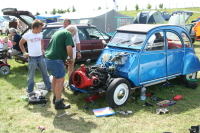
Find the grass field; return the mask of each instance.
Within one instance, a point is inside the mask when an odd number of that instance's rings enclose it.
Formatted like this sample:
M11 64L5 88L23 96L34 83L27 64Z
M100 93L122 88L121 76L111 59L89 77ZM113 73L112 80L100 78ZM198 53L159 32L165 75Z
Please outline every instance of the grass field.
M47 94L47 99L49 100L45 106L39 105L29 105L27 101L25 101L20 97L26 94L25 90L26 86L27 72L27 64L22 64L16 63L13 59L9 59L8 62L11 66L11 74L4 76L0 75L0 122L0 133L38 133L41 131L36 127L41 126L45 126L47 129L42 132L47 133L86 133L90 132L99 133L120 133L124 132L131 133L160 133L164 132L183 133L188 133L191 126L200 125L200 86L196 89L191 89L187 88L183 85L179 84L179 79L174 79L169 82L173 84L171 87L167 86L159 89L162 84L155 85L147 88L147 93L156 93L153 95L163 99L173 99L174 96L179 95L184 97L173 105L166 108L170 111L167 114L157 115L155 110L159 107L148 97L146 101L152 103L154 107L143 106L144 102L140 100L137 101L129 100L126 105L120 108L114 108L115 113L121 109L133 111L133 113L128 115L118 114L108 117L96 117L91 110L109 106L107 105L105 96L103 96L99 99L94 101L94 103L86 103L85 98L89 95L81 93L76 96L70 91L66 89L63 93L63 97L65 98L64 103L71 103L71 109L63 110L55 110L52 102L53 94L51 93ZM200 59L200 42L195 42L194 45L196 53ZM35 77L35 82L42 82L41 76L39 71L37 71ZM139 88L130 96L135 97L140 93ZM68 114L58 118L59 115L65 113L65 110ZM200 73L196 78L200 79ZM79 63L75 66L77 67L82 63ZM173 91L172 95L169 94ZM197 84L200 84L199 80Z

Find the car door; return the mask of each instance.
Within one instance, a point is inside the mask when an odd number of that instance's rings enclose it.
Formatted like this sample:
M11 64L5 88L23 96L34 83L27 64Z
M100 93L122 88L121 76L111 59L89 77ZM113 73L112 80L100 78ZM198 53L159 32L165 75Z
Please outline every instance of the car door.
M169 76L176 75L180 75L182 71L183 65L183 56L185 51L181 40L177 33L174 31L167 30L166 33L167 43L166 41L167 45L167 75Z
M82 58L78 60L86 61L85 60L89 59L93 59L92 51L93 49L91 43L90 38L88 33L84 27L78 27L78 33L80 41L81 51Z
M166 69L167 69L166 64L166 54L164 36L164 32L162 31L158 31L156 32L150 36L143 51L141 53L140 57L139 74L140 84L146 84L151 82L155 82L157 80L161 80L162 78L166 77L167 74ZM161 38L156 38L157 34L161 34L160 35Z
M92 57L95 59L97 59L101 53L105 46L102 42L102 40L108 40L109 38L110 37L105 35L105 34L98 30L94 27L88 27L90 28L86 28L87 33L88 32L90 40L92 51Z

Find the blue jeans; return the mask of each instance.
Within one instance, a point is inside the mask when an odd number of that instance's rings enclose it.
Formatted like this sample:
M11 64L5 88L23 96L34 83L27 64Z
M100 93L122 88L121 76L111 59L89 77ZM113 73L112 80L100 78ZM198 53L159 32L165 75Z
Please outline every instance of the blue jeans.
M64 63L62 60L58 59L54 60L46 59L46 64L49 71L50 69L51 74L55 77L57 78L55 79L61 79L59 78L65 77L65 72L66 74Z
M39 56L37 57L29 57L28 62L28 76L27 83L28 85L27 92L32 92L34 89L34 80L35 72L37 67L37 65L42 75L43 80L45 85L47 89L47 90L51 90L51 83L49 78L49 74L48 73L46 64L45 59L43 56Z

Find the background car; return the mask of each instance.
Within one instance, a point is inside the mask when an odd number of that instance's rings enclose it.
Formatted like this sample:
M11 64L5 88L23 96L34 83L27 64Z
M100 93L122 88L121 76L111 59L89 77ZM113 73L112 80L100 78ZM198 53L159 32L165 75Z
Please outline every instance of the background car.
M172 14L170 14L166 11L162 11L161 14L163 18L167 21L170 19L171 15Z
M105 46L103 42L102 41L108 42L111 37L110 35L100 30L95 26L86 24L85 25L81 24L82 25L77 24L78 32L80 41L82 58L75 61L84 61L89 58L93 60L97 59L100 54ZM5 15L9 15L14 16L17 18L18 18L27 25L27 29L22 33L22 35L27 32L31 29L31 25L33 21L36 18L30 12L26 11L19 11L15 8L5 8L7 9L2 9L3 14ZM63 26L62 23L58 22L59 23L51 23L44 25L43 29L44 49L46 49L48 45L51 38L56 31L58 31L59 28ZM27 58L24 57L23 54L18 55L14 56L15 60L20 63L23 63L27 62Z

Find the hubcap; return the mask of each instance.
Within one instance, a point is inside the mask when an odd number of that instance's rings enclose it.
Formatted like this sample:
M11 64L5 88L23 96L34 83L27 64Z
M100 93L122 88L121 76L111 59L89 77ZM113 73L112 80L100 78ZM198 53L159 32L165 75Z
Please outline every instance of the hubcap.
M196 73L190 73L192 74L187 74L186 77L186 79L196 79Z
M113 95L114 99L114 102L118 105L122 105L125 101L126 103L127 97L128 99L129 90L128 86L124 83L120 84L119 84L116 89L114 93L114 97Z

